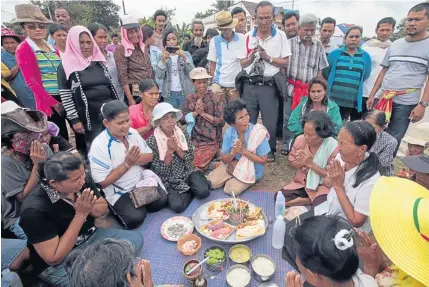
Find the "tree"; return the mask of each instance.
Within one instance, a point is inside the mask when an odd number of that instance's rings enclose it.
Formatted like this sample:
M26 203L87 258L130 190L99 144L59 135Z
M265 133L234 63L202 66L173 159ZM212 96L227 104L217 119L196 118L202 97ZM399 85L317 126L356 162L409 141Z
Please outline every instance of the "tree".
M212 15L216 13L217 12L224 10L228 10L228 8L234 4L234 1L224 0L216 0L215 2L211 4L211 7L213 7L209 9L204 12L200 12L196 13L194 17L198 19L202 19Z
M394 41L398 39L406 36L405 25L406 18L403 18L400 23L396 26L397 31L393 33L390 39L392 41Z
M162 7L158 10L162 10L167 14L167 18L166 20L167 26L172 27L173 27L171 20L175 15L176 8L170 9L166 7ZM139 23L143 26L144 25L148 25L152 27L153 28L155 28L155 22L153 18L153 16L149 17L144 17L139 19Z
M183 22L181 26L178 24L175 25L175 28L177 31L179 39L179 46L182 46L184 39L185 34L192 34L191 30L190 29L190 25Z
M199 12L195 14L194 18L197 19L203 19L216 13L216 10L214 9L209 9L204 12Z

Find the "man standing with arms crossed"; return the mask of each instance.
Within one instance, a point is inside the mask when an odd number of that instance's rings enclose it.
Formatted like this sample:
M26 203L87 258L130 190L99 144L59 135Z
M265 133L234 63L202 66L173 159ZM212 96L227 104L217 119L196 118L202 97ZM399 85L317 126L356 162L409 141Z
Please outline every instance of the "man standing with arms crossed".
M406 132L410 122L418 122L423 118L426 107L429 106L429 86L428 82L429 66L429 32L427 31L429 27L429 3L421 3L411 8L408 14L406 22L406 28L407 36L392 43L381 64L382 69L367 102L367 108L372 109L375 98L381 99L376 106L376 109L385 111L390 118L390 122L386 131L397 139L398 143L400 143ZM420 99L425 82L426 86L424 89L422 98ZM393 102L390 109L392 98Z

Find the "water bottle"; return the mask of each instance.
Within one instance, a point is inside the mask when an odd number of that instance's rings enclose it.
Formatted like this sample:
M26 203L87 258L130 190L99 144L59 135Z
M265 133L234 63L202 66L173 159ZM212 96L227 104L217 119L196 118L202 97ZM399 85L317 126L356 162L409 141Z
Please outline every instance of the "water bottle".
M19 287L23 287L21 280L17 273L13 272L12 272L8 269L6 269L1 272L2 277L1 280L1 285L4 286Z
M276 200L275 205L275 217L277 218L279 215L284 216L285 207L286 201L284 196L282 192L280 191L278 191Z
M284 243L286 224L284 220L283 216L279 215L276 220L274 224L273 230L272 243L273 248L277 249L281 249L283 247Z

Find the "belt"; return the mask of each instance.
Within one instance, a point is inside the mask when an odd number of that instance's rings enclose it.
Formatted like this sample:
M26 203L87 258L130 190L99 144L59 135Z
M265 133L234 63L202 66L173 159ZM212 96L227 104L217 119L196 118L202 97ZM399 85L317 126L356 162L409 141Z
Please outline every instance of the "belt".
M269 86L273 86L276 84L274 78L272 77L250 77L246 79L245 82L250 84L253 85L263 86L265 85Z

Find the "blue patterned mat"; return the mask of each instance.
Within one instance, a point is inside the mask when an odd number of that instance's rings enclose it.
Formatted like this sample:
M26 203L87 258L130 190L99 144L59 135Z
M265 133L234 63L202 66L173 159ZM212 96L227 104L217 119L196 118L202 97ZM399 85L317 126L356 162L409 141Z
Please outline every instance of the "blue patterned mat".
M144 235L144 247L140 255L151 262L153 279L155 284L183 284L186 286L191 286L184 277L182 273L183 264L187 261L193 258L201 258L205 248L213 244L217 244L207 239L203 238L203 245L199 252L193 256L184 256L178 251L176 242L170 242L166 240L161 236L160 229L162 223L170 217L178 215L167 209L161 211L153 214L149 214L145 220L144 224L137 229ZM272 281L281 287L284 286L284 280L286 273L293 269L286 261L281 258L281 250L277 250L271 247L271 242L273 227L273 222L268 227L265 235L247 243L253 254L265 254L273 258L276 263L276 274ZM274 220L274 194L269 192L258 192L246 191L240 197L262 207L267 217ZM213 200L228 197L222 190L213 191L209 197L203 200L194 200L182 215L191 218L198 207L207 202ZM225 276L227 268L232 265L230 261L225 270L212 279L208 278L208 286L226 286ZM261 284L252 279L251 286L256 287ZM226 244L222 245L228 251L232 245ZM194 233L199 234L195 230Z

